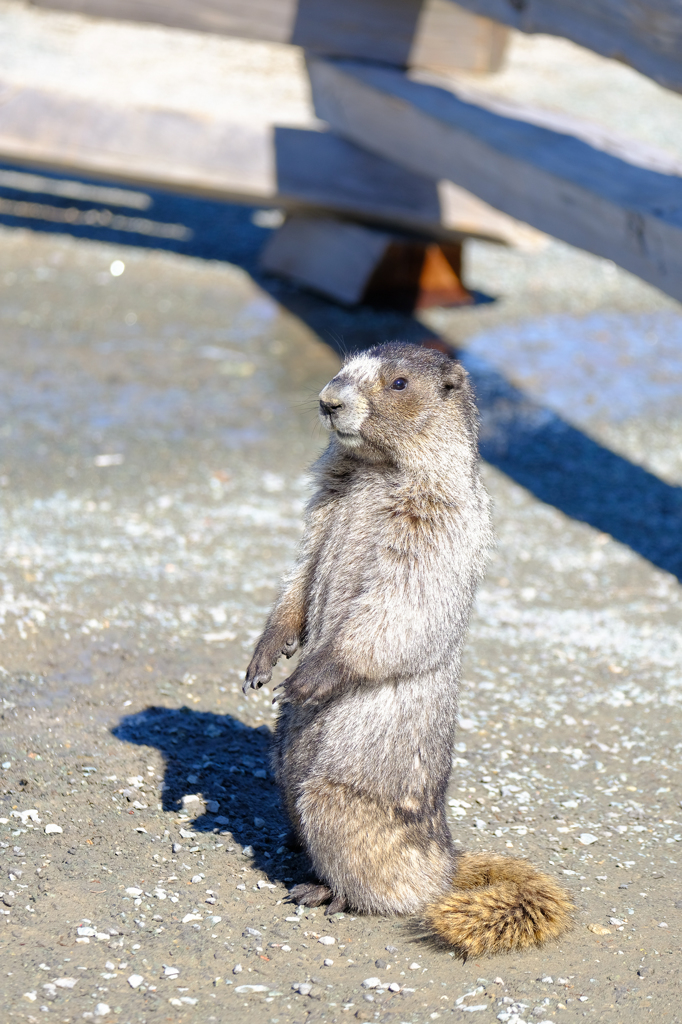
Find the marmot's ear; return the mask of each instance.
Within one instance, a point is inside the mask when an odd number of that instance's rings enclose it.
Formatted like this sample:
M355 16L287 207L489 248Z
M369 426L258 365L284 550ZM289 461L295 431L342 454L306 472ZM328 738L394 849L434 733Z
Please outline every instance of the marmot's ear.
M445 393L445 397L459 390L462 386L466 377L466 372L459 362L453 360L443 365L442 376L442 385Z

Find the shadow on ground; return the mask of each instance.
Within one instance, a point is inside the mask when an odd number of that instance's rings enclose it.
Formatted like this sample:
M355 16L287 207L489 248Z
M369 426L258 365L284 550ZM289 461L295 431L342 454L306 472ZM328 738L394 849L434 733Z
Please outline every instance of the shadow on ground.
M184 706L178 709L153 706L139 713L124 717L111 731L118 740L140 746L155 747L163 754L166 764L162 792L162 810L173 813L183 809L183 797L202 793L204 805L214 801L220 806L211 813L203 813L203 804L198 815L188 806L186 812L190 816L184 827L194 832L216 833L227 831L242 847L253 847L253 864L273 881L300 882L309 876L310 867L304 855L293 853L286 846L289 824L281 804L269 763L270 731L265 724L253 729L232 716L196 711Z
M461 353L476 388L482 421L482 456L540 499L570 516L612 536L659 567L682 579L682 491L601 445L547 409L533 402L490 366ZM53 184L64 177L38 171L45 193L9 187L2 170L32 174L33 168L0 165L0 199L4 200L0 223L113 243L169 250L185 255L228 262L241 266L278 302L306 323L321 339L342 354L394 339L417 343L436 337L421 323L408 315L364 307L347 309L260 272L257 255L272 231L254 222L254 208L146 189L150 202L142 224L132 203L128 210L121 199L112 213L91 201L54 194ZM184 228L184 237L160 237L154 234L154 223ZM103 222L120 223L114 216L122 216L126 231L103 226ZM71 177L87 185L102 186L102 181ZM71 221L60 219L64 210L74 211Z

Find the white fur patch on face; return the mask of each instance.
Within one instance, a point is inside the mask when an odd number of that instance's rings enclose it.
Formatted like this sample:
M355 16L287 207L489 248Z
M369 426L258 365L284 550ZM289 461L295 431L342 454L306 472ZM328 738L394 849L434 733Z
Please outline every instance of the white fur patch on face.
M342 372L344 376L365 383L372 383L378 380L380 376L381 362L379 358L366 355L359 355L350 360L344 367Z

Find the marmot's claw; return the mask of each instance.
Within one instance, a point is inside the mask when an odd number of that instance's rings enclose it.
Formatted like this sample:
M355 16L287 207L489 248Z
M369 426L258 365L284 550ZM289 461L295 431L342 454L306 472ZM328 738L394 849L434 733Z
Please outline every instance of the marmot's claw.
M272 676L272 672L268 670L259 672L256 667L252 672L251 664L246 673L245 681L242 688L244 694L247 695L248 689L259 689L270 680Z
M345 896L341 895L336 895L326 907L324 912L325 916L330 916L336 913L344 911L347 906L347 901Z

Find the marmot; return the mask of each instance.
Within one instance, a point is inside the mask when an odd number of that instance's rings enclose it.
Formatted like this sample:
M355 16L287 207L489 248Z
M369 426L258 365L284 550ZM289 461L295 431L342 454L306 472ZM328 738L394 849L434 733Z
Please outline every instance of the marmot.
M296 885L290 894L299 904L382 914L420 914L430 932L462 957L527 947L563 933L570 921L571 900L559 885L521 859L456 851L446 820L445 793L451 771L462 648L473 598L492 544L488 498L478 473L477 412L465 369L443 353L407 344L389 343L350 358L319 395L320 418L331 434L328 447L313 468L318 488L308 505L301 554L271 613L247 671L244 692L268 682L279 657L301 650L299 665L284 683L273 748L274 771L295 833L308 854L319 882Z

